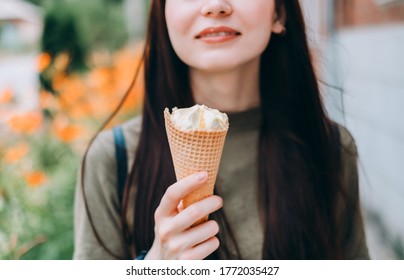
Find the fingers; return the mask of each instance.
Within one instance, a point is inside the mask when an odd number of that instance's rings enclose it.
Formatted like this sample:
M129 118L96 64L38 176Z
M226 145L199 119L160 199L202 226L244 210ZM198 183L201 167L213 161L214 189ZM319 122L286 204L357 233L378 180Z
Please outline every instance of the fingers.
M216 196L210 196L189 206L181 212L174 216L166 218L158 219L156 220L155 233L155 237L163 244L168 243L174 238L178 235L180 235L198 220L222 207L223 201L220 197ZM201 242L208 238L199 240Z
M177 211L177 207L182 199L184 197L188 194L197 189L202 184L207 181L207 172L203 171L204 172L199 172L191 175L177 182L169 187L165 193L162 198L159 206L156 210L156 215L164 213L164 215L169 215Z
M202 218L209 214L218 210L223 206L223 201L221 197L214 195L206 198L191 205L183 210L177 215L173 218L171 222L171 226L177 230L177 232L181 232L187 229L197 221Z
M181 254L202 243L208 240L214 236L218 233L219 229L217 222L213 221L209 221L196 227L181 233L173 235L173 236L164 242L162 242L162 247L166 257L170 259L176 259L180 258Z
M217 237L213 237L193 248L188 250L182 254L181 253L180 259L189 260L201 260L205 258L215 251L219 246L220 245L219 241Z
M183 201L182 199L177 207L178 212L180 212L184 210L184 206Z
M219 247L219 242L215 235L219 232L219 227L215 221L208 221L192 228L190 228L195 222L217 210L223 206L223 200L219 197L215 195L205 198L183 209L182 199L187 195L202 186L207 180L207 172L200 172L191 175L177 182L169 187L163 196L160 203L155 212L155 236L153 245L148 254L150 258L163 259L202 259L206 257Z
M180 242L183 249L188 249L196 246L215 236L219 231L219 227L216 221L211 220L190 229L177 236L175 241L176 241Z

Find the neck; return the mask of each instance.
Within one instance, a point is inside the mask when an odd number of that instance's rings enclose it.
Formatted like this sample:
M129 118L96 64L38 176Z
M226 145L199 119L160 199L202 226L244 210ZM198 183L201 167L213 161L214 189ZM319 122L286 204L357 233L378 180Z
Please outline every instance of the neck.
M215 72L210 72L192 68L190 70L190 77L193 94L196 103L201 104L226 112L238 112L247 110L251 108L259 106L260 102L259 85L259 58L256 59L237 68L225 71Z

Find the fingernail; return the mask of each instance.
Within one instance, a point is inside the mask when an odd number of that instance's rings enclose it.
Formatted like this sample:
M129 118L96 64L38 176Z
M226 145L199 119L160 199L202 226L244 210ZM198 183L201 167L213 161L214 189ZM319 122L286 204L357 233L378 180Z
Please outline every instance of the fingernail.
M204 172L199 172L195 174L196 179L199 181L204 181L202 180L206 179L207 175L207 172L203 171Z

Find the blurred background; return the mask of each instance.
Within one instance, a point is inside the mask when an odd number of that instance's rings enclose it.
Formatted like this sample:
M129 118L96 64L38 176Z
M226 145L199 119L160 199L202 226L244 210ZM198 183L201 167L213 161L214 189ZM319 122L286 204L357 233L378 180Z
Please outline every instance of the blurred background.
M73 250L73 196L80 159L89 140L118 104L130 83L141 56L149 0L0 0L0 259L71 259ZM301 0L307 21L309 38L327 109L332 118L348 127L356 141L360 158L360 190L369 249L372 259L404 259L404 178L401 173L404 169L404 109L404 0ZM140 79L131 91L120 113L110 125L121 122L139 113L142 103L143 85Z

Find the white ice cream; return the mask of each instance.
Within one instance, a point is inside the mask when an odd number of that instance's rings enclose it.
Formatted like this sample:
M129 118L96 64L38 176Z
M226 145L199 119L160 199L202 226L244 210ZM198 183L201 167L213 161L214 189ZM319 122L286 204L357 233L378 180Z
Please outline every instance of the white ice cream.
M183 131L198 130L222 130L228 128L228 118L226 114L219 111L215 109L211 109L204 105L195 105L191 107L182 109L174 108L171 117L171 118L175 126L179 129Z

